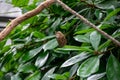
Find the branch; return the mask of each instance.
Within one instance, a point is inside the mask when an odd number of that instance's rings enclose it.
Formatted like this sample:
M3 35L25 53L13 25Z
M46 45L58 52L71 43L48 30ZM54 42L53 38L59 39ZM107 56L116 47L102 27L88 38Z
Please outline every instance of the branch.
M109 39L115 44L119 46L120 46L120 42L119 41L115 39L111 36L105 32L101 30L98 28L96 27L98 26L96 26L85 18L81 15L77 13L77 12L73 10L65 4L59 0L56 0L57 3L63 7L63 8L71 13L76 16L84 22L84 23L93 28L104 36Z
M40 13L43 9L48 7L50 5L56 1L54 0L47 0L43 2L38 6L38 7L33 10L26 13L21 16L16 18L12 20L0 34L0 41L1 41L14 29L17 25L21 23L27 19L32 17Z

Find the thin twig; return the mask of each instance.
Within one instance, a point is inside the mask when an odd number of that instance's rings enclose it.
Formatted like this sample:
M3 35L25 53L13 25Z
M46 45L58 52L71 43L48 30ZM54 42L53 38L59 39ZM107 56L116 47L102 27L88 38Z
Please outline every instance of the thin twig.
M55 2L55 0L47 0L43 2L38 6L38 7L33 10L26 13L21 16L16 18L12 20L0 34L0 41L1 41L14 29L17 25L21 23L27 19L32 17L38 14L45 8L47 8L47 7Z
M111 36L105 32L101 30L98 28L96 27L98 26L96 26L85 18L81 15L77 13L77 12L73 10L65 4L59 0L56 0L57 3L63 7L63 8L71 13L76 16L84 22L84 23L93 28L104 36L109 39L115 44L119 46L120 46L120 42L119 41L115 39Z

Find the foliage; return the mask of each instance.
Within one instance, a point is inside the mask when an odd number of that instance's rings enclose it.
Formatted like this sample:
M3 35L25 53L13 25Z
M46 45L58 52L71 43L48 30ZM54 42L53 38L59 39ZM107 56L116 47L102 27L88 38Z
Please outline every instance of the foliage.
M0 80L83 80L119 80L120 78L120 68L119 70L120 65L119 60L120 62L120 49L109 40L108 40L103 36L87 25L70 13L66 11L60 6L57 4L53 4L48 8L44 10L39 14L25 21L21 24L16 27L8 36L7 38L0 42ZM119 16L120 10L120 1L116 0L109 0L111 1L103 0L63 0L64 4L65 3L80 14L96 25L101 29L109 34L118 40L120 40L120 14ZM33 2L29 2L29 0L11 0L13 5L21 8L23 13L27 12L33 9L38 5L45 0L33 0ZM55 32L58 32L56 31L60 31L62 32L66 35L67 43L68 44L63 47L59 47L59 45L55 37Z

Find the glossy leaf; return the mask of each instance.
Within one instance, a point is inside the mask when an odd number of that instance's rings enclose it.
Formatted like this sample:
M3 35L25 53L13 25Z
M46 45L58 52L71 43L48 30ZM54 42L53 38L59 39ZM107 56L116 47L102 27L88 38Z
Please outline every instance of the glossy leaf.
M101 39L101 35L97 32L95 31L91 33L90 36L90 41L92 45L95 50L98 50L98 46L99 46Z
M54 67L47 72L46 73L42 78L41 80L50 80L50 76L49 78L48 76L52 75L56 68L57 67Z
M26 78L25 80L40 80L41 76L41 75L40 71L37 71L35 72Z
M6 42L6 40L2 41L0 41L0 49L1 51Z
M75 40L79 42L85 42L89 43L90 41L88 37L84 35L78 35L74 37Z
M5 53L6 52L10 49L11 46L9 44L8 46L4 46L0 53L1 54Z
M50 78L58 80L67 80L67 78L63 75L57 74L53 74L49 76Z
M103 20L106 21L108 20L119 12L120 12L120 8L118 8L109 13L105 19Z
M44 34L37 31L34 31L33 34L34 36L40 39L41 39L46 36Z
M99 21L102 17L103 15L104 14L99 11L101 10L96 10L95 13L95 15Z
M106 73L104 72L105 73L95 74L87 78L87 80L98 80L105 76Z
M99 46L98 50L102 51L106 50L106 49L110 44L111 41L109 40Z
M62 18L58 18L58 19L54 21L54 22L51 26L51 28L55 29L60 23L61 19Z
M58 45L58 43L56 39L53 39L49 41L45 44L43 46L44 51L49 50L51 50L57 47Z
M22 27L21 31L23 31L23 32L30 27L30 23L26 24L25 23L24 27Z
M106 68L106 72L108 80L119 80L120 78L120 64L116 58L115 59L114 55L111 54L108 60L107 67Z
M3 59L2 59L0 63L0 67L2 67L6 65L6 67L10 68L11 67L10 63L11 65L10 59L12 59L13 54L7 54L12 51L10 49L9 51L4 54L6 54ZM4 70L6 70L5 68ZM8 62L9 62L9 63L8 64ZM8 67L8 65L9 65L9 66Z
M51 35L53 36L47 36L41 39L40 41L44 41L55 37L55 35Z
M65 51L57 50L58 48L53 51L59 54L70 54L70 52L69 51Z
M72 66L69 72L70 72L70 74L69 78L72 78L77 71L77 70L79 66L80 65L76 64Z
M30 73L34 72L37 68L32 64L31 63L27 63L25 64L21 64L18 68L17 70L20 72L26 73Z
M102 9L114 9L116 5L118 5L117 1L115 0L109 0L111 1L105 0L106 1L102 0L101 3L95 5L101 8Z
M62 29L68 30L71 25L69 22L67 22L61 26L61 30Z
M81 34L94 31L94 29L84 29L86 30L81 30L74 33L76 34Z
M79 54L73 57L72 57L66 61L61 65L61 67L65 67L70 66L85 59L89 57L90 55L91 54L87 52L83 52Z
M77 75L81 77L87 77L94 73L98 71L99 67L99 62L100 62L98 57L96 56L94 57L89 58L81 64L77 71Z
M67 51L87 51L92 52L94 51L88 48L90 47L84 47L72 46L67 45L61 48L57 48L56 50Z
M55 30L59 25L62 19L61 18L57 18L53 23L49 29L49 33L50 35L54 33L52 32L55 31Z
M17 80L35 80L37 77L37 80L85 80L89 79L93 80L95 79L104 80L108 80L107 78L107 74L103 74L103 76L101 72L108 72L105 70L108 60L109 52L115 54L115 56L118 60L120 63L120 55L119 57L120 49L114 43L103 35L101 33L101 38L99 37L99 33L94 34L92 33L96 31L88 25L86 25L83 21L79 20L79 18L65 10L58 4L52 4L46 9L42 10L42 12L24 21L20 24L15 27L10 34L1 41L0 42L0 80L12 80L10 79ZM120 31L119 26L120 28L120 18L119 14L120 10L119 0L61 0L65 3L71 8L77 11L77 13L82 15L88 20L94 24L99 28L107 33L114 38L119 41ZM44 3L45 0L0 0L0 1L4 2L0 4L0 8L3 4L6 11L7 7L6 5L11 5L7 11L8 13L4 15L14 15L14 13L12 12L16 12L16 6L20 11L21 12L17 11L18 14L22 12L22 14L26 13L37 8L37 6L41 5L42 1ZM67 46L61 47L57 44L53 44L58 42L55 41L51 42L49 42L56 38L55 33L57 32L60 31L65 34L65 36L67 40ZM83 72L87 71L85 72L87 73L80 73L85 75L84 76L84 77L77 75L78 70L83 63L84 63L85 67L84 71L80 71ZM93 58L90 61L91 57L95 57L97 55L101 62L100 63L100 69L97 71L95 67L99 64L97 62L98 60ZM0 10L0 15L3 14L4 10L5 9L1 9ZM116 69L112 70L114 68L111 69L114 74ZM0 16L0 23L2 19L2 16ZM2 27L3 26L0 26L0 32ZM15 7L15 11L13 10L14 6ZM96 53L100 53L100 55L98 54L93 54ZM101 54L104 53L106 54ZM83 70L83 65L82 68ZM40 73L35 73L38 72Z
M22 80L19 75L20 74L16 74L12 76L11 79L12 80Z
M35 65L39 68L43 66L46 62L48 58L49 54L47 52L45 53L40 53L40 54L37 59L35 63Z
M7 39L7 40L4 46L7 46L12 45L12 40L11 39Z
M20 60L20 61L25 62L31 59L37 55L42 49L41 45L40 47L30 50L28 53L24 53L26 54L22 56Z
M72 20L72 22L67 22L61 26L61 29L69 30L71 26L73 26L76 21L77 20Z
M24 44L18 44L11 46L14 47L17 49L20 49L24 47Z

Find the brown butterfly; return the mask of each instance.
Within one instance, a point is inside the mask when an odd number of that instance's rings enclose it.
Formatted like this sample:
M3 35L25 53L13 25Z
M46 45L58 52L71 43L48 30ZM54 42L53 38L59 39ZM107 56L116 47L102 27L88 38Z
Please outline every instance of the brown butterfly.
M66 45L67 41L64 34L62 32L58 31L55 33L57 41L60 47L64 47L62 46Z

